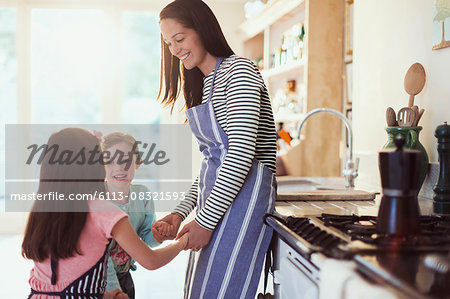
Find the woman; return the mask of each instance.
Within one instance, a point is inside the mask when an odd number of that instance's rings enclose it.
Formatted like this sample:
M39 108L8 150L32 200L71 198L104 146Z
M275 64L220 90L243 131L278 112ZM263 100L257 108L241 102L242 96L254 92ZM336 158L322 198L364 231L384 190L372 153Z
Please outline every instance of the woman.
M147 269L153 270L165 265L177 255L187 245L187 237L163 248L152 250L139 238L131 225L126 214L110 203L95 197L106 198L104 190L105 172L103 157L98 139L86 130L79 128L66 128L51 135L47 143L48 148L41 165L38 195L58 194L60 200L52 201L40 200L36 201L28 220L22 247L22 255L34 261L35 265L31 272L29 281L31 288L30 298L129 298L118 289L105 293L107 259L109 255L107 249L112 238L134 259ZM58 157L66 156L58 163L52 162L54 156ZM64 200L60 199L63 194Z
M254 63L249 60L235 55L227 43L218 22L209 7L200 0L177 0L166 6L160 13L160 26L162 38L162 73L159 97L163 104L173 107L179 92L178 88L180 81L184 92L187 118L193 133L197 138L204 157L200 173L186 197L173 212L154 224L154 237L160 241L174 237L183 219L197 206L197 213L194 220L186 224L178 234L178 238L189 231L189 240L187 248L192 249L185 286L185 298L254 298L259 280L265 253L270 243L272 230L263 224L263 215L272 211L276 194L275 166L276 150L276 133L268 94L262 78ZM173 225L174 231L159 233L156 228L162 221Z

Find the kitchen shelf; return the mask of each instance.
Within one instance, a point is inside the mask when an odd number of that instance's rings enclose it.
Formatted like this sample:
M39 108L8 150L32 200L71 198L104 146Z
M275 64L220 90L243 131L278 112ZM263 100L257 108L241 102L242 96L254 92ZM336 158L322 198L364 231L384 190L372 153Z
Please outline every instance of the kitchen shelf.
M304 5L305 0L274 0L268 4L265 8L254 17L245 21L245 22L241 24L240 29L246 34L246 38L249 39L261 32L267 27L283 18L287 18L290 13L295 9L301 9Z
M299 74L303 73L303 69L305 65L305 60L301 59L285 65L267 70L262 70L261 73L264 79L268 80L269 78L270 80L290 77L295 77L299 76Z
M342 107L344 56L344 31L345 1L327 0L272 0L260 13L242 23L240 27L243 45L243 55L257 62L271 98L274 102L274 118L277 123L283 122L286 129L292 128L304 118L306 112L316 108L325 107L342 111ZM288 175L305 176L339 176L341 168L339 149L342 137L342 124L339 119L330 115L322 114L309 120L302 131L302 139L300 145L292 145L284 157ZM279 107L280 103L287 105L293 101L283 101L283 93L293 99L293 93L298 95L299 113L290 113L287 107ZM294 84L295 79L295 90L289 90ZM279 65L286 60L291 62ZM277 64L275 68L270 67Z

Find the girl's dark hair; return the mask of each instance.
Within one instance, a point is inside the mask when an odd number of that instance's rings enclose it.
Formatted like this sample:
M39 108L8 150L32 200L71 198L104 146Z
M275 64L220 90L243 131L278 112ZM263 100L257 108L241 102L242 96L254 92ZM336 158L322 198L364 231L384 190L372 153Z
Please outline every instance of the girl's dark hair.
M45 195L52 194L63 194L66 200L36 200L28 219L22 246L22 256L40 262L51 256L54 260L72 257L75 253L82 254L78 247L78 239L85 225L89 209L87 199L92 198L95 191L104 192L105 168L102 159L102 150L98 139L88 131L80 128L66 128L51 135L48 141L40 171L40 180L37 194ZM85 196L84 200L68 200L70 197ZM71 156L71 161L66 157ZM64 154L65 159L61 159Z
M202 0L176 0L167 5L160 13L159 17L160 21L166 19L174 19L185 27L195 30L199 36L207 52L216 57L228 57L234 53L228 44L217 20L210 8ZM161 34L161 64L160 87L158 97L164 105L171 107L172 112L176 100L179 94L180 82L181 81L185 99L185 105L188 109L201 103L202 99L203 83L203 75L198 67L188 70L184 67L181 67L179 59L171 54L169 48L164 42Z

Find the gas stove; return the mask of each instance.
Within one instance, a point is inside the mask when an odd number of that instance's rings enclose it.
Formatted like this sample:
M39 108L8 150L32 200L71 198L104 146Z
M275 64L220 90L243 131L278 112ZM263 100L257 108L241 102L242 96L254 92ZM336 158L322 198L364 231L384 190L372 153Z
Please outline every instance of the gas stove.
M376 229L377 221L377 217L373 216L339 215L323 214L319 218L325 226L334 228L350 238L350 242L348 242L344 248L354 253L363 252L368 250L381 251L406 251L410 252L425 251L442 251L446 252L450 251L450 216L420 216L420 221L421 233L414 235L399 235L379 234Z
M378 234L376 229L377 217L371 216L342 215L323 214L317 217L291 217L283 218L272 215L266 218L266 223L271 226L282 240L297 251L300 256L305 259L302 264L309 264L309 271L319 277L320 266L314 265L312 255L318 254L327 258L354 260L358 267L358 271L376 282L389 285L402 292L406 297L415 298L450 298L450 216L420 216L421 234L405 236Z

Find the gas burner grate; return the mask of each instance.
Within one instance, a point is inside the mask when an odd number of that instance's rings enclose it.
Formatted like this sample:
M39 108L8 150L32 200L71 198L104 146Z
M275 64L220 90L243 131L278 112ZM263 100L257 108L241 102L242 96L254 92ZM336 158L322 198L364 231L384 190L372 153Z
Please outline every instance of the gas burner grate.
M312 223L310 221L308 218L300 217L288 217L285 221L286 226L291 229L291 230L311 244L320 249L325 255L330 256L335 256L340 255L338 247L341 244L345 243L345 241L323 230Z
M376 230L377 217L371 216L343 215L323 214L320 218L326 226L334 227L350 237L353 240L357 240L380 247L396 248L400 247L403 249L413 248L417 246L431 246L446 245L450 246L450 216L420 216L421 233L417 235L402 236L394 235L378 234Z

